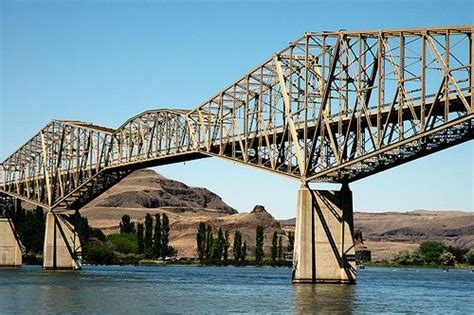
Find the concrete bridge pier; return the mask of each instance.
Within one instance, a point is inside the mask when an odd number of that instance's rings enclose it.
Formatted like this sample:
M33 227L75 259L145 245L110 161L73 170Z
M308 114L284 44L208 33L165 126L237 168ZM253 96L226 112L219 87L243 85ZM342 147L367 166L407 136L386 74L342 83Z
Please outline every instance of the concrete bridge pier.
M343 185L340 191L312 190L304 183L298 193L294 256L293 261L294 268L293 277L293 283L355 283L356 279L355 252L353 236L353 216L352 193L347 184Z
M43 257L43 269L48 270L76 270L81 269L81 246L78 234L74 231L74 227L61 216L51 211L49 211L46 216L46 222L44 246Z
M22 246L20 241L15 231L14 226L10 218L0 217L0 268L7 267L11 267L16 268L22 266Z

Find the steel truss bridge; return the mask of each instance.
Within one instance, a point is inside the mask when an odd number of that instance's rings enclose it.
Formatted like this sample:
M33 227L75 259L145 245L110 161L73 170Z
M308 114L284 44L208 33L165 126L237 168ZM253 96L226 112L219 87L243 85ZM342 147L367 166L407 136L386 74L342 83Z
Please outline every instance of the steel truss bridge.
M474 72L473 67L473 26L452 27L306 33L270 58L192 110L162 109L147 111L129 119L116 129L73 120L53 120L0 164L0 193L52 210L78 209L136 169L210 157L218 157L294 178L303 182L323 182L348 183L427 155L473 139L474 110L473 91Z

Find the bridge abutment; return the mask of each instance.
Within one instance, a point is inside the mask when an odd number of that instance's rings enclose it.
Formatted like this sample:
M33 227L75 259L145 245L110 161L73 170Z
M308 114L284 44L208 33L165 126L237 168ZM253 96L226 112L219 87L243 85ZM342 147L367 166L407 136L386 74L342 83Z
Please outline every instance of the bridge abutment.
M16 268L22 266L22 256L21 243L17 236L15 231L14 226L10 218L0 218L0 267L11 267Z
M298 192L297 212L295 238L293 283L355 283L356 279L355 252L353 236L353 216L352 193L347 185L343 185L340 191L318 190L311 190L307 185L303 185Z
M78 234L74 230L73 226L62 217L51 211L46 214L46 224L43 257L43 269L50 270L74 270L81 269L81 246Z

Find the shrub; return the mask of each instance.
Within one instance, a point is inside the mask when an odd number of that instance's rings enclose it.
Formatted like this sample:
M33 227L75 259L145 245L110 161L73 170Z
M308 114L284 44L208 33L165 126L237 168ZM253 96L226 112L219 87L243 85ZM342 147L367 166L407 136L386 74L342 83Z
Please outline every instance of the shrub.
M126 254L133 253L138 253L138 248L137 235L134 233L123 233L121 234L113 234L106 237L107 241L111 246L113 250L122 253Z
M441 265L446 266L454 266L456 261L455 260L455 256L450 252L445 250L439 257Z
M104 245L94 243L89 245L87 256L85 259L88 263L93 264L113 264L115 261L115 256L112 250L108 247Z
M446 249L446 247L442 242L438 241L426 241L422 243L421 243L419 248L418 250L421 255L428 264L434 264L439 265L440 263L440 257L442 254Z
M456 262L463 263L465 262L465 257L466 253L470 250L454 246L448 246L447 245L446 250L450 252L455 256Z
M393 265L402 265L406 266L411 265L420 265L424 264L424 260L420 253L416 251L414 252L405 251L401 251L393 255L391 259L390 258L390 263Z
M474 265L474 249L470 249L466 254L465 257L466 263L468 263L470 265Z

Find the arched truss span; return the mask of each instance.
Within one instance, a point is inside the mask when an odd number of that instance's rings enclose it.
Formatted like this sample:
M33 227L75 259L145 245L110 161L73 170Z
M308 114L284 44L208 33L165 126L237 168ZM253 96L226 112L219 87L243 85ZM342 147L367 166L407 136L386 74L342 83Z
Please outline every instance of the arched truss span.
M473 65L473 26L458 27L307 33L194 109L190 110L163 109L147 111L131 118L116 130L78 121L53 120L1 164L0 191L48 208L79 208L135 169L213 156L249 165L304 181L350 182L466 141L473 139L474 105L472 97L474 76Z

